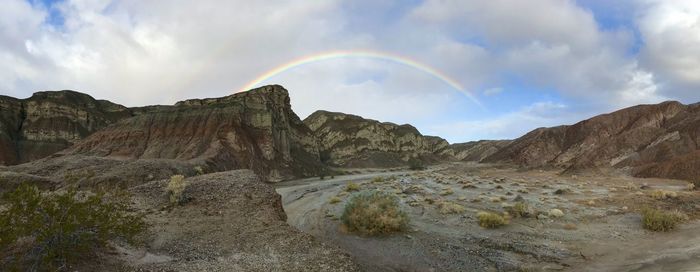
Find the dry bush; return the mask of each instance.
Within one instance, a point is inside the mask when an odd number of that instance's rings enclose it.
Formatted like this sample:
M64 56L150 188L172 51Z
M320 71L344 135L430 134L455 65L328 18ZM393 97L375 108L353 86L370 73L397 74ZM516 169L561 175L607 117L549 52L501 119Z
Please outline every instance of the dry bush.
M443 190L440 194L442 196L452 195L454 193L452 189L451 188L447 188Z
M341 199L338 197L332 197L329 199L329 203L331 204L335 204L341 202Z
M204 170L202 166L196 166L193 168L196 174L197 175L201 175L205 174Z
M651 192L650 196L655 199L657 200L661 200L669 198L675 198L677 197L677 193L672 191L659 190L655 190Z
M525 217L523 218L531 217L534 213L530 207L529 206L529 205L523 202L519 202L511 206L509 206L505 207L506 212L515 217Z
M409 220L407 214L400 209L398 200L395 196L385 193L377 191L370 191L356 194L349 200L344 209L341 219L345 227L348 231L355 232L364 235L376 235L402 231L407 227Z
M130 200L127 195L115 195L108 197L104 194L89 194L72 189L62 193L43 194L34 186L24 184L12 192L5 194L6 207L0 212L0 271L56 271L67 270L72 264L92 259L98 250L107 246L108 241L115 239L123 239L129 242L135 242L137 236L147 228L142 215L131 213L127 204Z
M649 230L656 231L669 231L675 228L678 224L688 220L688 216L679 211L665 211L657 209L647 208L642 209L642 219L643 227Z
M360 187L360 185L356 183L352 182L350 182L346 185L345 190L345 191L350 192L355 191L359 191Z
M462 205L455 203L447 201L443 201L445 202L441 202L438 204L438 208L441 214L454 214L463 213L466 209Z
M376 177L372 179L372 182L375 183L381 183L385 182L385 179L382 177Z
M575 224L571 223L566 223L568 224L564 224L563 227L566 230L576 230L577 228L577 226Z
M485 212L480 212L477 214L478 222L479 220L479 225L484 228L495 228L508 224L506 218L500 215L495 213Z
M694 183L688 183L686 187L688 191L692 191L695 190L696 186Z
M175 175L171 177L171 178L167 186L166 191L168 194L171 204L181 204L185 202L186 198L184 195L184 191L187 186L187 182L185 181L185 177L182 175Z

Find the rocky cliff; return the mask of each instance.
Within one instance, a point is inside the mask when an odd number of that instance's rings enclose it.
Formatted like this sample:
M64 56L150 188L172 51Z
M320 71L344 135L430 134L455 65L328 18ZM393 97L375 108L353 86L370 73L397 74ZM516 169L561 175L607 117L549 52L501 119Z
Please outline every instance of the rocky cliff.
M432 136L424 136L414 127L410 125L399 125L391 123L385 123L348 114L324 111L316 111L305 119L304 123L314 132L319 141L322 160L332 165L348 167L389 167L405 165L410 158L419 157L425 161L433 161L447 157L451 157L453 153L448 142L441 138Z
M469 161L480 162L485 158L495 153L502 148L506 146L512 142L511 140L482 140L480 141L475 141L463 143L452 144L449 148L453 151L454 155L457 160L465 161Z
M196 99L179 102L173 106L162 106L139 109L139 114L131 118L122 120L91 135L71 148L58 154L136 159L166 159L189 162L202 166L208 172L247 168L251 169L269 181L276 181L297 177L317 175L323 167L319 159L319 152L317 142L312 133L291 109L288 92L283 87L274 85L260 88L220 98Z
M88 95L71 91L48 91L44 92L38 92L26 99L18 99L0 95L0 165L10 165L22 163L42 158L72 145L83 138L104 127L119 120L133 116L131 111L125 107L103 100L96 100Z
M700 178L700 172L687 170L697 169L700 164L698 152L700 140L700 104L686 105L676 102L665 102L660 104L635 106L585 120L570 126L537 129L516 140L485 159L486 162L512 162L520 165L533 167L552 166L564 168L570 171L602 167L629 169L634 175L649 177Z

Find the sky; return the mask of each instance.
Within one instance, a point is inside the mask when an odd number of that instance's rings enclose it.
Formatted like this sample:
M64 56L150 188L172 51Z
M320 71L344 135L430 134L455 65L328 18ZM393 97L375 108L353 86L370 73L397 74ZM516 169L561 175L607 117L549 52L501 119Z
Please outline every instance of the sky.
M159 1L125 0L0 0L0 94L23 98L37 91L70 89L128 106L171 104L183 99L226 96L252 85L280 84L290 91L292 109L302 118L319 109L357 114L372 119L416 126L423 134L440 136L452 143L483 139L513 139L539 127L568 124L628 106L672 100L690 103L700 102L700 0L487 0L329 0L317 1L179 0Z

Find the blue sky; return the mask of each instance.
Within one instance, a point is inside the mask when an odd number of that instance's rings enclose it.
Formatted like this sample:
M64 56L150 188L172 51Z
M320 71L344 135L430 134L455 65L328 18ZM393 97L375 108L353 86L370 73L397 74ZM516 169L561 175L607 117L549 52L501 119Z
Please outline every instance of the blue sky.
M0 94L23 97L40 90L73 89L129 106L172 103L186 98L224 96L230 94L271 69L301 57L337 50L371 50L404 57L436 70L457 82L480 101L481 107L445 82L416 68L389 61L356 57L339 58L309 63L272 76L262 83L281 84L290 90L293 108L302 118L318 109L346 112L384 121L413 124L426 134L442 136L452 142L486 139L515 138L537 127L569 124L602 113L637 104L676 100L691 104L700 100L700 2L691 0L664 1L660 0L534 0L526 1L504 0L479 1L459 0L252 1L28 0L5 0L0 15L0 59L5 65L0 68Z

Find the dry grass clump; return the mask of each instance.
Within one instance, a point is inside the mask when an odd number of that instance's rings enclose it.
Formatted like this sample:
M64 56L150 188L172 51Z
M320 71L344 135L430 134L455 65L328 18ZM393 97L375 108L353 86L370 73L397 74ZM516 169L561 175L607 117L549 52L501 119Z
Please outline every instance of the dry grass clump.
M653 190L650 195L653 199L660 200L671 198L675 198L677 197L677 193L672 191L658 190Z
M398 200L395 196L385 193L377 191L371 191L354 195L348 202L345 207L341 219L345 228L349 231L358 233L364 235L372 235L385 234L404 230L408 224L409 220L405 212L401 211Z
M183 193L186 187L187 187L187 183L183 175L175 175L171 177L171 178L167 186L166 191L168 194L171 204L180 204L184 203L186 198Z
M649 230L654 231L669 231L675 228L678 224L688 220L688 216L679 211L665 211L657 209L646 208L642 210L642 221L643 227Z
M534 214L532 210L529 206L529 205L523 202L519 202L514 205L505 207L506 212L515 217L523 217L525 218L530 217Z
M508 223L506 218L500 215L495 213L485 212L479 212L477 215L478 220L481 227L490 229L492 228L496 228L507 224Z
M440 194L442 196L452 195L454 193L452 189L451 188L447 188L443 190Z
M342 201L341 200L339 197L332 197L329 199L329 203L332 204L336 204Z
M466 210L465 207L459 204L447 201L443 201L445 202L441 202L438 204L438 208L441 214L455 214L462 213Z
M356 183L352 182L350 182L346 185L345 190L346 191L350 192L353 191L359 191L360 187L360 185Z
M694 183L688 183L686 187L688 191L692 191L695 190L696 186Z
M380 176L376 177L372 179L372 183L381 183L385 182L385 179L382 177L378 177Z

